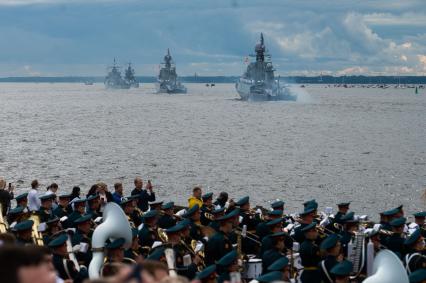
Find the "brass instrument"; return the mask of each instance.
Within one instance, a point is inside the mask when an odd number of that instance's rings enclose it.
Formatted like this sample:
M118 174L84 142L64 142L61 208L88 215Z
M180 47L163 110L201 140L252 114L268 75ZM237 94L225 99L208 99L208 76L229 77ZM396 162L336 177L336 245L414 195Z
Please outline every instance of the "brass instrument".
M158 227L157 229L157 233L159 238L163 243L167 243L168 241L168 237L165 231L166 230Z
M7 222L4 217L3 214L3 208L1 202L0 204L0 233L6 233L9 227L8 226Z
M35 245L43 246L44 245L43 238L41 232L38 231L38 228L40 224L40 219L39 215L34 212L30 215L29 220L31 220L35 223L33 223L31 236L33 241Z
M199 256L201 259L201 261L197 267L198 270L200 271L204 269L206 267L204 259L205 259L204 252L202 251L196 252L196 248L197 242L196 240L192 240L191 242L191 246L188 246L184 240L181 240L181 244L195 257L195 256Z
M237 254L239 259L242 259L243 258L242 249L242 235L240 231L235 231L237 235Z
M258 245L260 245L262 244L259 238L256 234L248 232L247 230L245 233L245 235L242 235L242 231L243 232L242 228L238 226L235 231L235 232L243 237L248 239Z

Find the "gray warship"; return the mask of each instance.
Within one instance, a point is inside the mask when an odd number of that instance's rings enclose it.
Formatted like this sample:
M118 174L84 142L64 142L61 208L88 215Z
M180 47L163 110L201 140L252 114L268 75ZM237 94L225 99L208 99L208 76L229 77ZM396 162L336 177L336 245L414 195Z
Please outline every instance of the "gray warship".
M281 86L279 80L276 80L274 76L274 69L272 64L271 57L267 52L264 43L263 33L260 36L260 42L255 47L256 55L249 55L252 57L256 57L256 61L249 64L245 73L240 77L235 86L242 100L270 101L273 100L286 100L295 101L298 97L291 94L289 89L287 87Z
M130 88L130 84L128 83L122 78L121 73L118 66L117 66L115 58L114 57L114 61L113 66L112 66L108 68L109 71L105 79L104 83L106 88L109 89L128 89Z
M174 63L168 48L167 53L164 57L164 62L160 66L160 72L157 81L156 85L157 93L167 93L171 94L178 93L187 93L186 87L178 81L177 76L175 63Z
M128 66L125 72L125 78L124 76L125 83L130 85L130 87L137 88L139 87L139 83L136 79L135 76L135 72L131 65L131 63L128 63Z

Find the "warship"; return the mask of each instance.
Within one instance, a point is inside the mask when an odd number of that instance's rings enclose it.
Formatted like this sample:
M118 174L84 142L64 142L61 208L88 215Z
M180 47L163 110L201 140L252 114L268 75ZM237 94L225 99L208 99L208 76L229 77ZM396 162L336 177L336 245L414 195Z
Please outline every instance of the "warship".
M187 91L186 87L179 82L177 78L176 69L175 63L174 63L168 48L167 53L164 57L164 62L160 66L160 72L157 81L156 85L157 93L167 93L171 94L178 93L186 93Z
M235 87L242 100L258 100L262 101L279 100L288 100L293 101L297 99L297 96L291 94L289 88L280 85L279 80L276 80L274 76L274 69L272 64L271 57L267 52L264 43L263 33L260 36L260 42L255 47L255 55L249 55L252 57L256 57L256 61L249 64L245 73L239 79L236 83Z
M131 67L131 63L128 63L128 67L125 72L125 76L124 79L126 83L130 85L130 87L137 88L139 87L139 83L136 79L135 76L135 72L133 68Z
M128 89L130 88L130 84L128 83L122 78L121 73L118 66L117 66L115 58L114 57L114 61L113 66L109 67L109 71L105 79L104 83L106 88L109 89Z

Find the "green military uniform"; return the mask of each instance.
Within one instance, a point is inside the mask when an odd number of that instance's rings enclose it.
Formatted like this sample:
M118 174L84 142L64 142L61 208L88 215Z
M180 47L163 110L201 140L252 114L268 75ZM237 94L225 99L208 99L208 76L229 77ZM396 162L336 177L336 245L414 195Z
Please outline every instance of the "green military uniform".
M229 235L220 230L210 238L206 244L205 251L205 261L206 265L214 264L217 261L228 253L233 250L231 239L230 241ZM217 219L217 221L222 222L232 222L234 217L238 216L239 210L235 208L235 210Z
M17 232L18 234L16 237L16 245L21 246L34 244L31 238L29 239L24 239L19 236L19 232L23 232L26 231L31 230L34 223L32 220L24 220L17 224L13 227L13 231Z
M229 267L236 263L238 256L237 252L235 250L231 250L231 251L227 253L223 256L217 261L217 271L219 276L218 277L217 281L218 283L222 283L226 281L230 281L230 278Z
M158 226L163 229L167 229L176 225L176 219L172 216L168 214L164 213L159 219L158 222ZM171 202L164 204L162 207L163 210L169 210L173 209L174 205L174 202Z
M321 279L319 270L318 265L321 260L319 251L319 247L312 241L306 239L301 245L299 251L301 262L304 267L304 269L301 275L301 283L319 283ZM302 231L304 233L312 229L315 229L316 225L317 224L313 223L306 226Z
M385 246L390 250L397 254L402 260L403 253L404 255L405 253L405 248L404 246L405 238L402 237L402 234L398 233L393 233L392 235L387 238ZM390 224L393 227L398 227L404 225L405 225L406 219L403 217L399 218L398 218L391 221Z
M49 248L53 249L53 253L52 262L59 277L64 280L70 279L74 281L72 282L78 283L82 282L86 278L88 277L87 270L82 268L79 272L72 261L59 254L55 252L55 248L63 246L68 238L66 234L61 234L50 241L48 245Z

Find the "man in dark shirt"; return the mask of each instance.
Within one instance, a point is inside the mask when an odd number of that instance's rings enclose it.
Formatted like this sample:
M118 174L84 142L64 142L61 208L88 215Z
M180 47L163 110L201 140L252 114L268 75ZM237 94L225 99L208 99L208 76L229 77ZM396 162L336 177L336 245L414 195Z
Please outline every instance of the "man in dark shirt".
M13 193L13 187L11 186L8 187L8 189L6 189L6 181L4 178L0 177L0 202L3 216L5 216L9 207L10 207L10 201L14 198Z
M153 188L150 181L149 180L145 190L143 188L143 180L138 177L134 179L135 189L132 190L131 195L139 195L138 204L138 208L144 212L148 210L148 202L156 201L155 200L155 193L153 192Z

